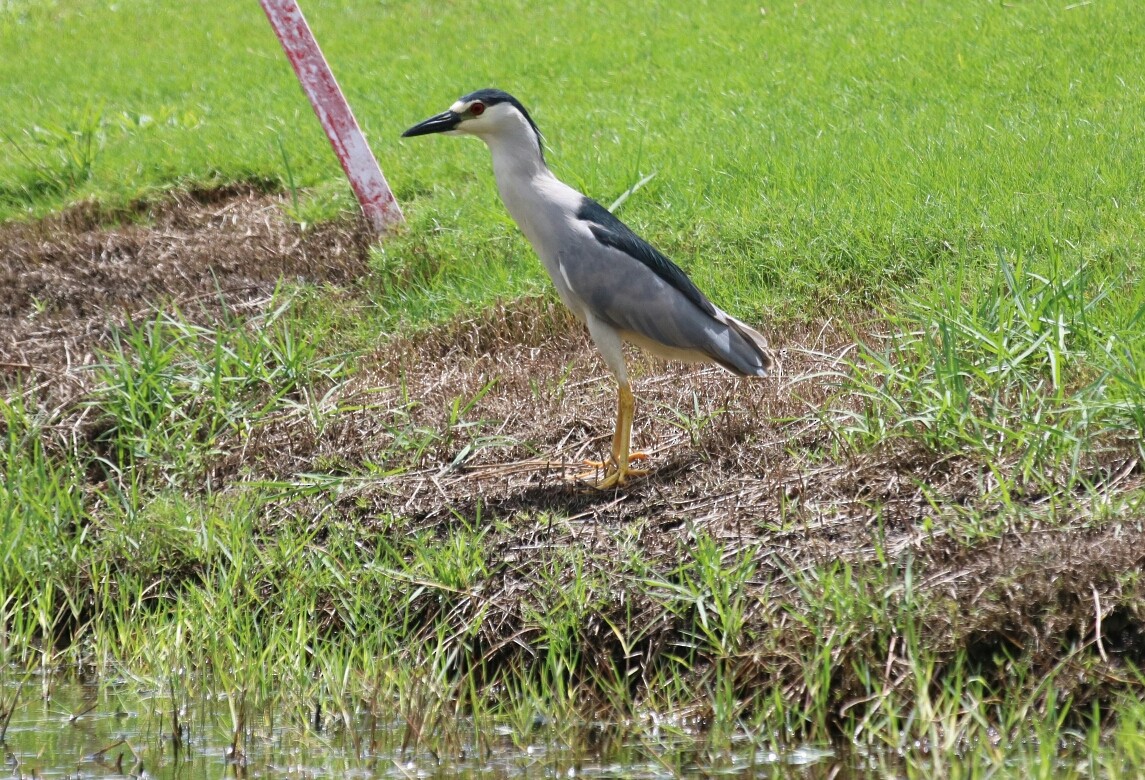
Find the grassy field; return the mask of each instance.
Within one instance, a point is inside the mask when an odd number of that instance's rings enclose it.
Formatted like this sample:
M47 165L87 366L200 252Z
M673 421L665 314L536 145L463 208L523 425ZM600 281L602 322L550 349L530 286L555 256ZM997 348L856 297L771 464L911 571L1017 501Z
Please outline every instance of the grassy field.
M410 221L400 234L373 245L354 216L348 187L256 3L20 2L0 3L0 68L0 430L0 661L8 677L34 666L136 680L189 707L225 693L232 746L249 750L279 723L310 736L338 731L360 756L379 718L398 716L403 746L452 757L495 727L525 746L539 718L557 727L556 741L581 744L585 723L606 722L617 745L638 743L675 773L725 770L734 746L836 745L841 777L888 771L913 776L1135 776L1145 769L1145 578L1145 320L1142 111L1145 106L1145 10L1134 2L685 4L307 3L304 8ZM597 453L610 432L611 386L580 329L555 303L542 269L498 201L485 148L450 138L398 140L402 130L482 85L509 89L534 111L557 174L607 204L651 174L618 212L677 261L720 305L763 328L784 351L784 373L762 384L633 358L639 404L636 443L652 451L656 474L619 493L587 493L564 480L565 465ZM657 751L669 733L701 745L686 756ZM0 692L0 732L15 700Z
M877 3L683 7L653 4L629 12L609 4L463 4L451 7L319 2L308 7L312 22L412 223L411 242L438 261L429 268L405 267L423 255L399 243L392 264L427 275L443 296L488 297L538 288L543 278L495 199L485 151L476 143L398 141L400 131L475 87L496 84L517 94L531 107L548 139L556 172L606 204L649 172L657 177L624 207L624 216L689 269L713 296L754 317L803 314L819 303L868 305L899 285L945 278L953 266L993 265L997 250L1044 260L1064 254L1116 275L1140 253L1142 150L1136 138L1145 60L1134 38L1133 3L1096 3L1071 9L1044 3L972 3L946 8ZM171 184L249 179L317 188L305 207L320 216L349 203L337 166L260 12L249 4L97 3L15 3L0 17L0 46L22 54L1 63L0 218L39 212L81 197L120 202Z

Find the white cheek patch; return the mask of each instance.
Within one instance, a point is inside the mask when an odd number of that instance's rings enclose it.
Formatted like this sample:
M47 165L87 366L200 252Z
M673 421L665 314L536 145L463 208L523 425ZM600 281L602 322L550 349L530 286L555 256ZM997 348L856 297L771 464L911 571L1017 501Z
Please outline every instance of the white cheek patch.
M460 101L458 101L451 105L449 110L459 114L463 114L468 108L470 104Z

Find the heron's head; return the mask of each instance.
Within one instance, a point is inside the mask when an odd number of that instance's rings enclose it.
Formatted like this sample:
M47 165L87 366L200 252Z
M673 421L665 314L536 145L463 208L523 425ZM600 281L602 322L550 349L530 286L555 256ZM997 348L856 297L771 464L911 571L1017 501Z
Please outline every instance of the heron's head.
M410 137L438 133L476 136L487 142L514 142L535 144L537 150L543 154L543 141L539 130L523 105L511 95L503 91L494 89L482 89L463 96L448 109L415 125L404 132L401 137Z

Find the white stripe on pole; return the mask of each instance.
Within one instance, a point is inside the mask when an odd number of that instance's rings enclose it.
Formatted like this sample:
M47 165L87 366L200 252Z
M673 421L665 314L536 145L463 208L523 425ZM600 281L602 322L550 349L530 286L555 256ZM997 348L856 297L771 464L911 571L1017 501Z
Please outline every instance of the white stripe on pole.
M404 222L403 215L297 3L293 0L259 0L296 74L320 121L361 205L362 211L379 234L389 227Z

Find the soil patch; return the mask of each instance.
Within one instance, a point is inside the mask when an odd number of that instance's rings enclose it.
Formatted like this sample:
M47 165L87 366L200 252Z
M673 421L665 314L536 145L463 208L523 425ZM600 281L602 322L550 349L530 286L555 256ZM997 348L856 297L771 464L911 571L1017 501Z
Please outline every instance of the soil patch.
M255 314L265 306L280 280L348 284L363 274L370 234L363 220L349 219L302 230L282 212L283 198L246 185L226 188L183 192L153 202L139 203L122 212L108 212L94 205L82 205L41 221L0 225L0 385L22 380L26 387L37 386L58 404L76 396L85 383L82 368L96 362L96 349L107 344L112 329L153 314L156 308L173 307L191 321L206 323L217 318L225 308Z

